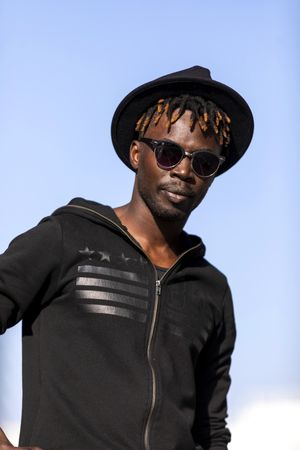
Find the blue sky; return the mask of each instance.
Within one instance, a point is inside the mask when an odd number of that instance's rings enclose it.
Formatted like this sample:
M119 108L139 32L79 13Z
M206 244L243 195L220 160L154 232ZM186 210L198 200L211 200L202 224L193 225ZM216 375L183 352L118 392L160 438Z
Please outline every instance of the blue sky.
M0 131L2 212L1 217L0 252L4 250L14 236L34 225L43 217L73 197L80 196L116 206L127 202L131 194L133 175L117 158L110 140L110 121L118 102L133 88L156 77L197 64L210 68L213 78L231 86L244 96L253 110L255 122L255 134L249 151L234 168L216 180L203 204L192 214L186 229L201 236L207 247L207 258L228 276L234 296L238 336L232 369L233 384L230 394L230 412L234 418L254 399L277 396L300 398L299 317L299 185L298 180L299 148L299 7L296 1L191 1L98 1L2 0L0 8ZM8 370L1 370L0 421L18 421L20 406L20 365L19 326L0 338L0 364Z

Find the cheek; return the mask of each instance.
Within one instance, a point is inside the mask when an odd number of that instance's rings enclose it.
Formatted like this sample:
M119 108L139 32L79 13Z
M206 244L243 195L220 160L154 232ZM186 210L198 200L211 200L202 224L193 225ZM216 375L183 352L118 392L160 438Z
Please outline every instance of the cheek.
M149 181L149 185L154 183L161 178L162 174L161 172L165 172L157 166L157 165L154 154L153 152L149 153L150 152L142 152L140 156L138 164L137 173L138 176L144 184L144 180L147 180L148 183Z

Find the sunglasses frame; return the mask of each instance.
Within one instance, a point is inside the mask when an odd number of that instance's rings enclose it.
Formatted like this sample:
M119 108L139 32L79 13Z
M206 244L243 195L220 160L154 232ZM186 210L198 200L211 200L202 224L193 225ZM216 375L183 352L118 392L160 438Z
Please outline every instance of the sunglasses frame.
M215 175L221 166L224 162L226 158L222 156L217 155L208 150L204 149L195 150L194 152L189 152L185 150L185 149L175 142L170 140L158 140L147 138L142 137L137 140L148 145L155 154L156 161L158 166L164 170L170 170L180 164L184 157L188 157L191 161L191 166L193 171L198 177L203 178L209 178ZM168 144L172 144L180 149L182 154L180 159L177 163L172 165L168 167L165 167L158 162L156 153L158 145L164 144L164 143ZM200 175L194 170L193 164L194 156L199 153L205 153L210 155L214 155L219 161L217 168L212 174L206 175Z

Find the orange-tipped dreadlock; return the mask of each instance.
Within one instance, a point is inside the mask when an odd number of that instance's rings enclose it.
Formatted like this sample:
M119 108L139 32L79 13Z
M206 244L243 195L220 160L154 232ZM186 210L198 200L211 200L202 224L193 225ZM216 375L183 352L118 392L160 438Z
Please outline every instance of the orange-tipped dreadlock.
M191 111L190 126L191 131L193 131L197 122L205 135L212 130L215 134L219 144L225 147L229 145L230 139L230 129L229 125L231 120L224 111L211 101L208 101L199 96L192 96L187 94L183 94L177 97L173 97L159 100L156 104L148 108L143 114L137 122L135 130L142 136L143 136L153 118L154 125L157 125L164 112L167 114L168 122L168 133L171 127L184 113L187 110Z

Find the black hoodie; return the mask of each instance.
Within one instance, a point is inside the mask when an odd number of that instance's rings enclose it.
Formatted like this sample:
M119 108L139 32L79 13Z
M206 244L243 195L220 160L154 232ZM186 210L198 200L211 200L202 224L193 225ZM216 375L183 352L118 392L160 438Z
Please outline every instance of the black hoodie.
M75 198L68 206L60 208L34 228L16 238L0 258L0 323L1 333L23 318L23 407L20 446L39 446L46 450L193 450L202 448L206 450L225 450L231 437L225 422L227 412L226 397L230 383L229 370L235 337L235 327L230 291L225 276L204 259L205 248L200 238L183 233L189 248L158 281L157 270L139 246L122 225L110 207Z

